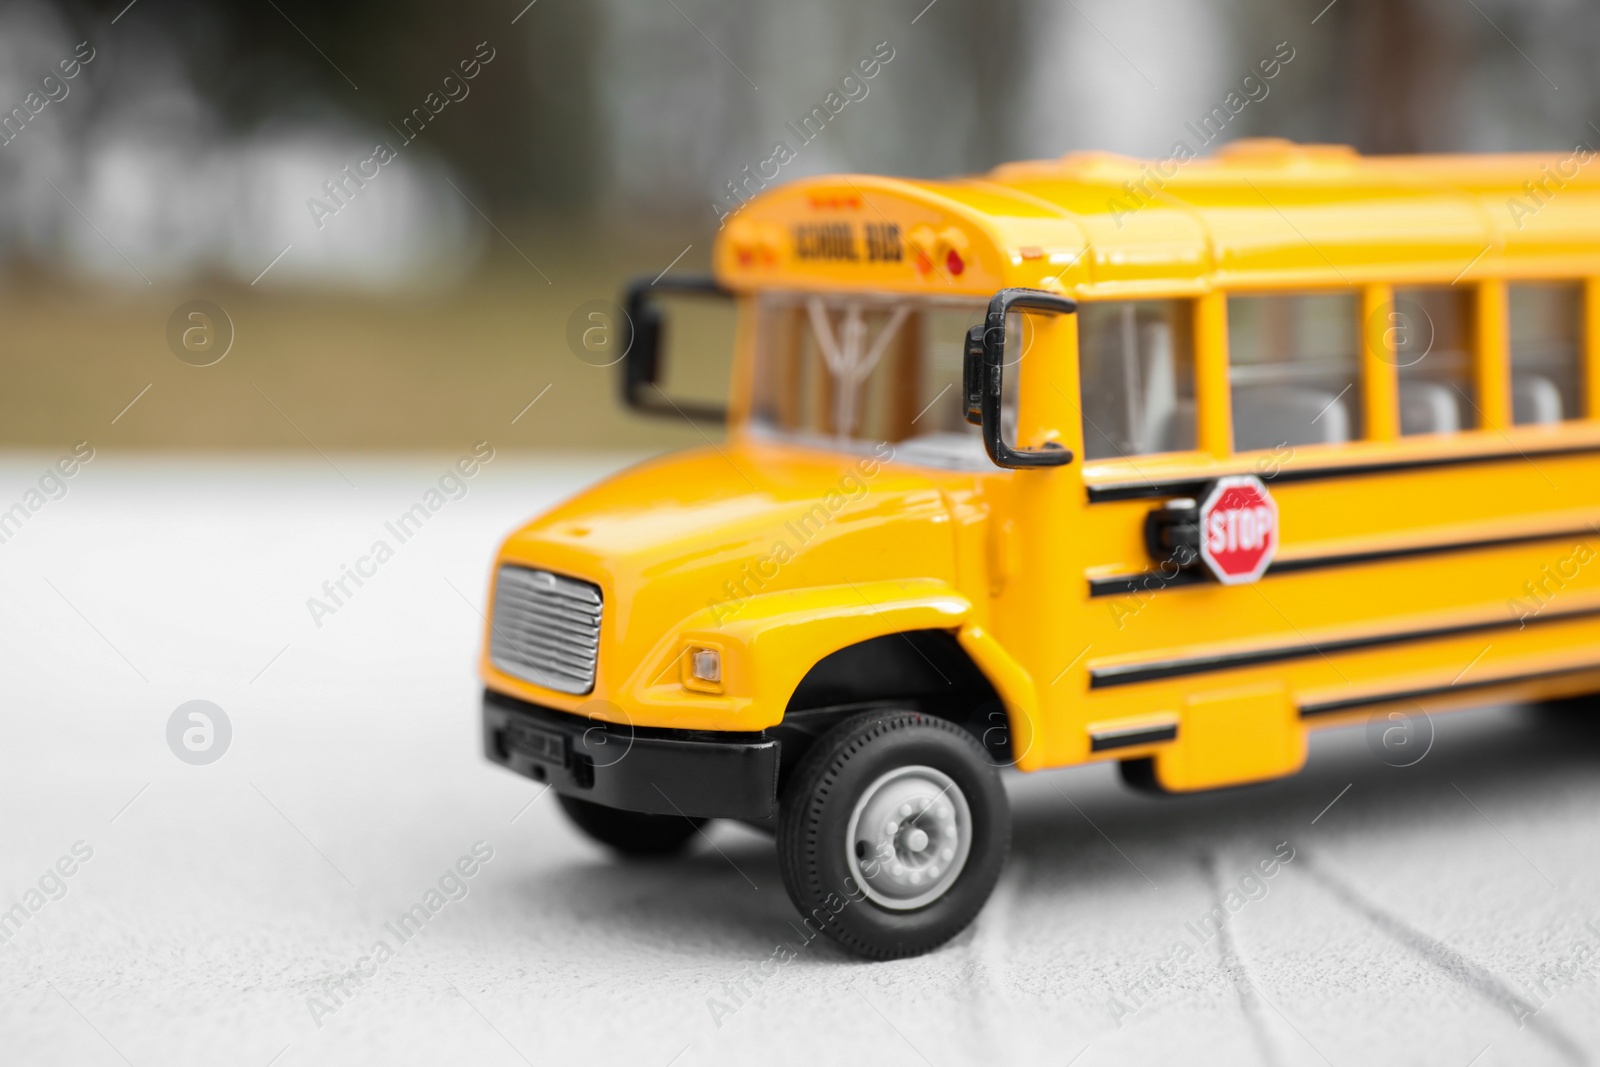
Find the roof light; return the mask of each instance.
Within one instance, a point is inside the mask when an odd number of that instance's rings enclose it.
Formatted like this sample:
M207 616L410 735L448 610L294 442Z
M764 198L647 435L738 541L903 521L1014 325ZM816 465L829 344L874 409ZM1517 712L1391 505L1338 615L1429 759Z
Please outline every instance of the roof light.
M754 222L742 219L729 225L726 239L739 266L747 269L753 266L772 267L781 260L784 236L782 229L772 224Z

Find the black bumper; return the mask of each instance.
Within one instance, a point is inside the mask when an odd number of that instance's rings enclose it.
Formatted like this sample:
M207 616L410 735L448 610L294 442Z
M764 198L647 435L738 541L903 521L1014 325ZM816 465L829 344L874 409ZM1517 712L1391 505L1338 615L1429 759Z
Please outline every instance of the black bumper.
M643 813L758 820L775 815L780 742L757 733L718 733L615 725L549 709L486 690L483 703L484 750L487 758L525 776L550 783L559 793L620 809Z

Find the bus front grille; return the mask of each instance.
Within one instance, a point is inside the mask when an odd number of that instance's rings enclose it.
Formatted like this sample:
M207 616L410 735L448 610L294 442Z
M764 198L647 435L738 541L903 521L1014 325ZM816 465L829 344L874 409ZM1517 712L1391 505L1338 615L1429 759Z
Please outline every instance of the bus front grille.
M490 641L490 658L494 666L507 674L549 689L571 694L589 693L594 687L603 596L596 585L541 570L505 564L498 571Z

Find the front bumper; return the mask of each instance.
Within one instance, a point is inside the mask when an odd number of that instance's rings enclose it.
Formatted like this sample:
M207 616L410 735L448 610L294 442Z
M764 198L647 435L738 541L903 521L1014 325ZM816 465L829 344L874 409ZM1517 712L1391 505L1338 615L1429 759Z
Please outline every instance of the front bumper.
M485 757L522 775L550 783L557 792L619 809L643 813L755 820L770 818L776 811L780 742L757 733L721 733L619 725L552 710L486 689L482 703Z

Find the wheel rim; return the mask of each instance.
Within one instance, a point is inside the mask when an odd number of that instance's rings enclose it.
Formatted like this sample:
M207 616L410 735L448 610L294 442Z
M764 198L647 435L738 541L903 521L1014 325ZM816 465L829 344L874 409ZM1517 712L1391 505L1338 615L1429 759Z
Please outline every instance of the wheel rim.
M973 827L969 805L959 786L946 774L931 767L918 765L899 768L882 775L863 790L852 810L845 844L850 871L868 898L889 909L908 910L922 907L942 897L957 880L970 854Z

